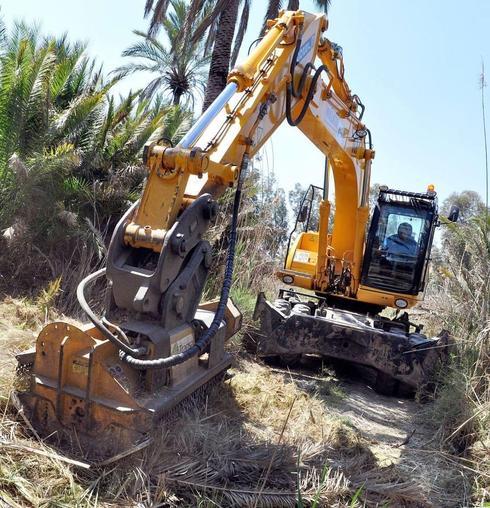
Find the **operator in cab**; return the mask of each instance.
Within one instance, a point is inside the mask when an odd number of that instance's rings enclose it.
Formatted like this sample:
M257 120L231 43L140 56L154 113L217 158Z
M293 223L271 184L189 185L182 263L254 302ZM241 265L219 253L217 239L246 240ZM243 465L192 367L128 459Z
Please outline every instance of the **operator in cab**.
M414 263L417 255L417 242L412 237L412 226L408 223L405 222L398 225L397 233L386 238L381 249L386 260L393 262L410 263Z

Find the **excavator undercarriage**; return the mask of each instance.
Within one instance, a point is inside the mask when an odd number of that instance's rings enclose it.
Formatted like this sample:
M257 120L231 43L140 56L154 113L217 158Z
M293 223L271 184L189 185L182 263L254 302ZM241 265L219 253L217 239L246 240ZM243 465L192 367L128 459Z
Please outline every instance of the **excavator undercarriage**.
M390 319L377 315L372 315L342 310L328 304L324 298L283 289L279 294L279 298L272 303L268 301L263 293L259 294L255 308L254 319L260 321L260 328L253 338L257 355L265 359L278 357L288 364L297 364L302 356L313 355L325 358L341 360L370 368L373 375L369 377L378 392L389 395L396 394L399 390L405 393L423 389L431 380L435 370L441 363L446 362L450 337L447 332L442 332L438 338L429 338L424 335L408 321L407 314L403 313L400 319Z

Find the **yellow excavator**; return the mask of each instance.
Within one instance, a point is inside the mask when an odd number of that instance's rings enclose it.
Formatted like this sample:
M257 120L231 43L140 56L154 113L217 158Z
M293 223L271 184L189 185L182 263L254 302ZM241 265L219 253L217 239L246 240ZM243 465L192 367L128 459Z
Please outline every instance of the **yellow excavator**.
M261 321L257 352L262 357L313 354L332 356L372 366L385 376L415 386L426 381L442 346L441 339L428 339L410 328L407 317L392 320L378 316L383 307L405 309L417 303L423 295L432 240L438 217L435 192L411 193L382 188L366 239L371 168L374 155L370 132L362 122L364 106L358 96L351 93L344 76L342 49L322 36L329 24L324 15L282 11L276 20L269 21L267 33L242 63L230 72L227 86L176 147L156 143L148 145L143 154L148 173L142 196L118 222L110 242L106 267L82 280L76 295L91 324L80 327L63 322L50 323L40 332L34 349L18 356L18 361L28 373L29 387L18 395L31 422L43 435L75 430L79 442L85 437L101 454L104 448L138 441L172 408L225 371L232 363L224 342L240 329L241 315L229 297L232 280L238 214L242 189L250 161L284 120L299 128L326 157L325 184L320 201L318 227L311 228L313 198L306 198L297 222L305 228L291 243L280 279L290 287L281 291L279 302L270 303L260 294L255 315ZM218 213L217 199L230 187L235 189L228 253L219 301L200 303L213 254L205 235ZM330 206L327 193L330 172L335 186L335 218L331 234L329 228ZM105 293L104 312L97 314L90 304L95 290L98 300ZM406 240L395 238L404 223Z

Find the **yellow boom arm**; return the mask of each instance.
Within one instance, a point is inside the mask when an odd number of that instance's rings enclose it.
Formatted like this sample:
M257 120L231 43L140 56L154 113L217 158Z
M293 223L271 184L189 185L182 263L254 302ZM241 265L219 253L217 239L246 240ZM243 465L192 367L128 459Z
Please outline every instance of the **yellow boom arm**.
M166 234L182 211L200 196L207 192L216 198L237 182L243 160L253 157L286 118L290 124L298 123L298 127L327 158L327 178L330 169L334 177L336 204L335 223L331 239L327 237L329 206L326 198L322 203L318 256L315 272L305 286L321 290L326 284L327 252L338 272L348 262L352 275L351 295L355 293L359 284L360 269L368 210L367 206L371 163L374 153L365 143L367 130L361 121L363 107L357 97L352 95L345 80L341 49L321 36L328 26L326 16L287 11L271 22L268 32L247 58L230 72L227 87L176 148L151 145L147 151L148 179L140 205L125 228L124 240L128 245L160 251ZM322 68L315 72L315 64L319 59ZM298 173L306 168L294 168Z

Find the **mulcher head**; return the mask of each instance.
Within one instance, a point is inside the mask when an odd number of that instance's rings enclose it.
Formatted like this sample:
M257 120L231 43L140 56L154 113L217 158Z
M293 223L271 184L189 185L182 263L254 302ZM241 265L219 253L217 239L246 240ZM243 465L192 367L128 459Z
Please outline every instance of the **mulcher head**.
M224 351L224 342L240 328L241 314L229 299L224 321L206 350L180 364L167 368L140 370L134 368L121 359L118 349L92 326L78 327L63 322L51 323L40 332L34 349L18 356L18 360L28 378L30 388L18 394L27 416L40 435L53 437L58 440L76 442L88 455L100 457L111 455L142 441L158 422L184 399L196 392L227 369L231 363L230 355ZM126 323L125 332L142 334L168 356L188 348L195 342L196 326L181 326L166 333L161 327L147 323L143 324ZM201 330L212 324L216 303L201 305L196 313L194 322Z

